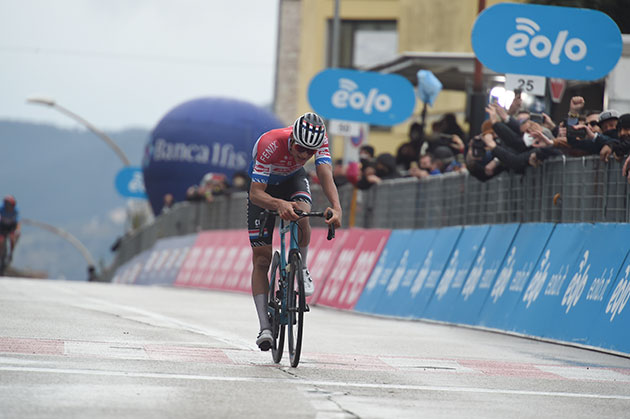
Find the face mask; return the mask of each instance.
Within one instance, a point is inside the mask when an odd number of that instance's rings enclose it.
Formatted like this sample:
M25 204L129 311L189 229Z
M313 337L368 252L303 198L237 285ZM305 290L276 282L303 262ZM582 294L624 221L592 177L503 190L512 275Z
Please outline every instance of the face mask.
M529 134L530 133L525 133L523 136L523 141L527 147L531 147L534 142L534 137Z

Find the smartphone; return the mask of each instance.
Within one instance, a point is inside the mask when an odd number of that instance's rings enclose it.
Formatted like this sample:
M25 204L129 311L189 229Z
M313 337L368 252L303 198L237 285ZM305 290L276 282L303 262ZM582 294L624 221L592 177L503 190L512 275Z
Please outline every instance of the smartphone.
M530 116L530 120L539 124L542 124L544 120L542 114L538 113L531 113Z
M522 89L516 88L518 89L514 89L514 92L515 98L519 98L521 97Z

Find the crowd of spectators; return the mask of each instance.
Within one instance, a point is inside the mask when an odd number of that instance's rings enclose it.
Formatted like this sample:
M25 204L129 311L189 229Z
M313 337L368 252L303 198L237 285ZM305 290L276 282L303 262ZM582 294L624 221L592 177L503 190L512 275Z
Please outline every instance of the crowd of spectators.
M421 179L452 172L466 172L481 181L485 181L503 172L524 173L528 167L538 168L547 158L561 156L575 157L598 154L602 161L608 162L611 157L624 162L622 175L630 181L630 114L619 115L615 110L585 110L585 100L579 96L572 97L565 119L554 122L546 113L532 113L523 109L522 99L517 95L508 110L494 103L485 108L488 118L482 125L480 135L467 136L457 122L454 114L447 114L431 125L431 133L426 134L423 126L417 122L410 126L409 140L398 147L395 155L386 152L377 154L372 146L366 145L360 149L360 163L356 175L349 176L340 162L336 162L334 173L339 185L350 182L360 189L366 189L385 180L403 177L414 177Z

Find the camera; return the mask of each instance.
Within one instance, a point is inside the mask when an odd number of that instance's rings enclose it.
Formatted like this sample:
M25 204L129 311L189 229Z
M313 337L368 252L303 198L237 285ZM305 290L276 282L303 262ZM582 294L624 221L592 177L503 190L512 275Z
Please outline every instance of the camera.
M587 133L585 128L576 129L574 126L568 125L567 128L567 137L570 138L578 140L582 140L586 138Z
M515 97L516 98L520 98L522 93L522 89L518 88L517 88L513 90Z
M530 120L539 124L542 124L544 119L541 113L531 113L530 116Z
M485 148L485 144L481 138L480 136L476 136L471 139L471 144L470 142L472 156L476 158L482 158L484 157L486 152Z

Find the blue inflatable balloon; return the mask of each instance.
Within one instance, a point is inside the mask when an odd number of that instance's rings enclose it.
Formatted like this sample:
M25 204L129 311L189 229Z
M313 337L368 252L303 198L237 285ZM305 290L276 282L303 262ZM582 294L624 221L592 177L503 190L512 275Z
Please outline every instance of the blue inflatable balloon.
M172 194L177 202L185 199L186 191L191 185L198 185L205 174L211 172L224 174L229 182L235 173L246 171L250 161L253 145L261 134L269 130L285 126L282 122L270 112L265 109L243 101L233 99L212 97L192 100L179 105L166 114L153 130L146 148L142 166L146 191L154 213L159 214L163 205L163 196L168 193Z

